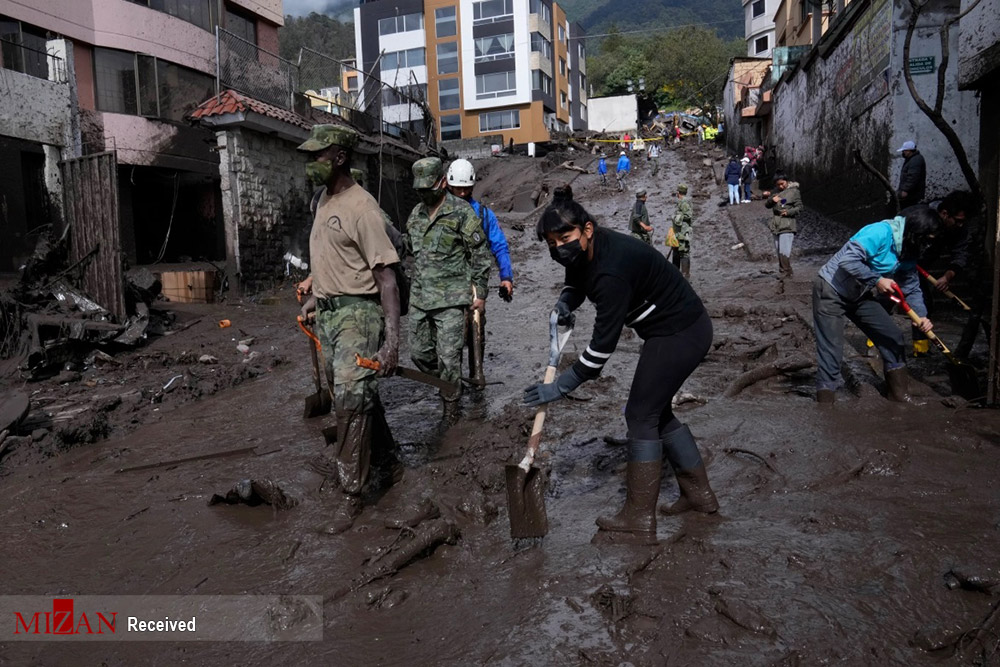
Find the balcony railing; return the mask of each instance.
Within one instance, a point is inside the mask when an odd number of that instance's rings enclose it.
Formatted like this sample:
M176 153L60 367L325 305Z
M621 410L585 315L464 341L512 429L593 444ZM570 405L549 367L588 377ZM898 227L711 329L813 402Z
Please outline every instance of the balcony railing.
M43 79L59 83L68 83L66 65L64 59L51 53L23 45L7 39L0 38L0 67L25 74L36 78Z

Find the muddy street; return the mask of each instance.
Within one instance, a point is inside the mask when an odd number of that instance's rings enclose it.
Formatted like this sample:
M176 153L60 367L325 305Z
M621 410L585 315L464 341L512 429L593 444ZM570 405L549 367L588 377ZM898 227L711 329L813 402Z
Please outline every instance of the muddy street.
M382 399L406 469L402 480L370 504L348 533L323 532L337 499L310 464L323 452L322 419L302 420L302 403L313 387L307 342L294 324L297 307L291 285L257 302L186 306L180 316L195 325L135 352L123 368L107 365L69 387L23 386L55 407L98 393L103 397L79 441L59 444L22 437L0 464L6 595L178 595L295 594L324 596L324 641L292 643L96 643L86 646L86 662L103 664L636 665L999 664L996 585L976 590L948 586L957 571L1000 582L999 415L950 398L946 361L934 354L914 366L924 407L891 404L861 332L849 326L845 363L857 388L826 411L813 401L811 285L817 269L853 231L809 213L796 242L793 279L779 280L762 202L719 208L721 192L693 145L665 151L657 179L639 158L629 193L600 187L596 176L552 167L564 159L503 158L481 163L481 197L496 209L511 246L516 288L512 304L497 299L495 269L487 304L486 389L464 394L461 422L442 433L439 400L433 389L398 377L380 381ZM627 330L600 378L548 409L541 455L552 469L546 502L550 533L535 544L511 544L506 509L503 465L522 455L534 411L520 406L523 387L540 380L548 357L548 315L561 289L563 273L533 233L538 211L516 212L542 181L551 188L570 181L577 199L605 226L625 232L635 189L645 188L656 242L662 252L677 183L688 183L695 208L690 280L711 314L716 335L710 354L681 390L678 414L697 437L722 508L717 515L658 519L657 545L594 542L596 517L623 502L625 450L604 440L624 436L623 408L642 342ZM77 664L78 644L0 642L0 664ZM207 502L245 479L272 480L296 503L291 509ZM455 531L388 571L377 568L440 521ZM566 366L587 347L595 312L584 304L562 359ZM739 377L762 364L794 362L785 373L744 386ZM935 328L946 341L957 340L962 324L956 312L942 308ZM230 362L237 339L249 336L257 358ZM659 499L672 502L679 489L667 471ZM178 459L235 450L234 455L182 462ZM568 158L585 167L591 158L578 152ZM203 354L218 356L217 366L197 362ZM415 510L422 522L400 528ZM215 324L228 316L237 332ZM177 391L163 386L179 374Z

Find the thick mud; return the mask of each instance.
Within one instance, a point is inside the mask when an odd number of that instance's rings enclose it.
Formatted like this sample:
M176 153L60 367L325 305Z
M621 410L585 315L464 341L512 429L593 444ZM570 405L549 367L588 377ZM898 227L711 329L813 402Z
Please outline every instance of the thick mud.
M858 389L842 393L832 410L819 410L812 398L812 370L802 368L735 390L734 380L748 370L779 359L813 359L809 298L814 271L850 231L810 214L796 250L794 279L780 283L773 261L749 257L747 245L769 247L763 203L718 208L720 192L693 146L667 152L656 180L640 159L632 187L644 187L660 244L674 207L669 195L682 180L691 186L696 211L691 280L713 317L716 343L684 388L679 413L699 440L722 508L718 515L660 518L655 546L594 541L594 519L623 502L624 450L604 441L624 434L622 411L642 342L627 332L601 378L549 409L541 452L551 471L546 500L550 533L539 542L511 544L506 511L504 465L521 457L533 414L519 405L522 389L542 376L547 357L547 315L560 289L561 273L532 233L536 214L504 213L517 279L515 302L488 301L487 387L462 397L463 421L442 433L439 400L432 389L395 377L382 382L382 397L406 467L402 481L371 502L349 532L324 534L338 495L309 464L323 451L322 419L302 420L302 404L313 384L306 342L293 323L297 307L289 287L273 303L193 307L182 316L203 321L67 385L28 385L34 401L58 415L86 405L37 439L21 438L0 466L5 594L299 594L324 596L325 631L322 643L90 644L84 661L103 664L634 665L998 664L995 586L949 585L992 577L998 564L1000 416L948 399L947 370L940 355L919 360L923 408L889 403L860 333L850 329L847 363ZM488 200L516 207L503 188L539 190L572 180L576 196L606 226L624 230L633 195L599 187L597 177L505 157L489 163ZM459 533L386 576L371 578L372 564L412 535L387 527L431 506ZM74 645L0 643L2 664L79 664L82 653ZM243 479L272 480L296 506L207 505ZM585 305L563 357L566 364L587 346L594 309ZM956 338L961 323L954 312L941 308L937 329L946 340ZM83 437L63 437L57 426L86 413ZM177 459L250 447L255 449L225 457L170 464ZM235 345L250 335L258 356L246 363ZM676 499L677 485L666 470L660 501ZM219 364L199 364L201 354L215 355ZM241 332L216 327L224 316ZM155 462L156 468L118 472ZM163 389L178 374L176 390Z

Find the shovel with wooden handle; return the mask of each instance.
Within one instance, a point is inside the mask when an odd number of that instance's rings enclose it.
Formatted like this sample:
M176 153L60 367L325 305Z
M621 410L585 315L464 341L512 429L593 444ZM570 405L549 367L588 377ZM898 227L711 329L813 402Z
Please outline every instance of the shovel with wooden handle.
M471 341L470 360L472 368L470 374L475 385L483 388L486 384L483 368L483 338L482 315L478 309L472 308L472 332ZM478 299L476 287L473 284L473 302Z
M956 295L949 290L944 290L944 294L958 302L963 309L970 312L972 308ZM917 267L918 272L936 288L938 284L938 280L931 275L926 270L919 266Z
M505 467L505 478L512 539L543 537L547 534L548 527L544 499L547 482L547 473L533 464L540 444L542 432L548 406L544 404L537 408L526 453L519 464L510 464ZM550 316L550 344L549 359L543 381L547 384L554 381L562 350L573 328L559 332L558 315L554 310Z
M957 358L940 338L932 331L928 331L924 334L934 343L951 363L949 374L953 387L954 392L965 398L976 398L981 395L976 370L972 365ZM921 320L920 316L916 314L908 304L901 290L898 285L894 285L894 292L889 298L898 305L909 318L919 327Z
M330 393L323 390L319 360L320 341L307 325L304 318L300 314L297 318L298 325L310 340L310 350L313 368L313 376L317 393L306 396L304 404L304 418L308 419L328 414L330 413L332 403Z

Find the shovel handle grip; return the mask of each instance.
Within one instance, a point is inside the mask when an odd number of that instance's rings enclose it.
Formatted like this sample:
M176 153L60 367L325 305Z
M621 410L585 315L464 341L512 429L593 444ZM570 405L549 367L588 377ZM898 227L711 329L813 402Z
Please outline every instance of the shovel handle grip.
M302 316L298 316L297 321L298 325L301 329L313 342L317 351L321 349L321 344L318 338L305 324L305 320Z
M528 443L528 448L525 456L519 465L523 470L527 471L533 462L541 441L541 435L547 411L547 404L543 404L537 408L531 432ZM552 383L555 379L557 368L554 366L547 366L544 377L543 383L547 384Z
M950 290L944 290L944 294L948 297L954 299L965 311L971 311L971 307L967 304ZM931 275L924 269L918 265L917 269L920 275L930 282L933 286L937 287L939 281Z
M365 358L356 353L355 355L356 359L356 365L363 368L377 371L381 369L381 364L378 360L374 359Z
M915 325L919 326L922 320L920 316L915 313L905 300L900 289L897 286L895 295L890 298L901 306L904 312L911 320ZM950 354L951 352L947 346L936 335L932 330L924 333L943 353Z

